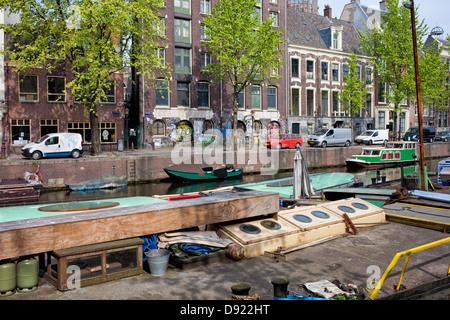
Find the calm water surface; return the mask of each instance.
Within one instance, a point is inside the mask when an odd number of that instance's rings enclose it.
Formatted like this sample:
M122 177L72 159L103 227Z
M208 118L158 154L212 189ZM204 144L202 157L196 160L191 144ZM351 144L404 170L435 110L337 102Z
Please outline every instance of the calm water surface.
M41 192L39 203L78 201L98 199L104 199L139 196L148 196L172 194L179 194L191 192L202 191L234 185L288 177L292 177L292 171L284 171L274 175L266 175L254 174L244 175L238 179L226 180L198 183L193 183L173 182L168 179L165 179L155 182L136 184L132 184L120 189L102 191L98 190L94 191L82 192L77 191L69 192L64 190L60 191ZM309 170L310 174L330 172L350 172L356 175L359 181L364 182L365 185L371 182L370 178L374 176L376 171L372 170L368 171L351 171L345 166L337 167ZM398 179L400 172L399 168L393 169L382 169L387 171L382 173L392 178L392 180ZM433 159L426 162L427 166L429 172L437 172L439 159Z

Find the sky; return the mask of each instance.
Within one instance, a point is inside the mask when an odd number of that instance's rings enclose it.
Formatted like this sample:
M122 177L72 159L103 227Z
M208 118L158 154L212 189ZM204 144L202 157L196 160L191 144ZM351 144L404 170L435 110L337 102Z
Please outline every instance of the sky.
M416 13L418 13L420 20L424 19L428 29L428 33L436 26L443 28L445 35L450 34L450 20L449 16L450 8L450 0L414 0L416 8ZM340 18L344 6L352 1L349 0L318 0L319 8L319 14L323 14L324 5L329 5L332 9L332 17ZM361 5L370 6L374 6L379 9L379 0L360 0Z

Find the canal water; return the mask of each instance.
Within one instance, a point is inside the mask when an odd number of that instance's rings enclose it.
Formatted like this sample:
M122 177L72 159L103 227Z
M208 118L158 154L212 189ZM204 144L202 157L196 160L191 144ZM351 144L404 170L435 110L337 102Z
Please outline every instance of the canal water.
M65 190L41 192L39 203L46 203L105 199L125 197L142 196L148 196L174 194L183 194L193 192L204 191L229 186L288 177L292 177L293 171L283 171L273 175L247 174L237 179L204 182L200 183L193 183L173 182L169 179L165 179L148 183L132 184L120 189L104 190L94 190L85 192L75 191L70 192ZM361 182L366 185L371 183L371 178L381 174L387 176L387 181L400 179L401 175L400 168L381 169L377 174L376 170L360 171L353 171L345 166L335 167L309 170L309 174L323 173L328 172L349 172L355 174L357 182ZM440 159L432 159L426 161L427 168L428 172L437 172ZM415 172L417 168L411 166L405 168L405 174L410 174Z

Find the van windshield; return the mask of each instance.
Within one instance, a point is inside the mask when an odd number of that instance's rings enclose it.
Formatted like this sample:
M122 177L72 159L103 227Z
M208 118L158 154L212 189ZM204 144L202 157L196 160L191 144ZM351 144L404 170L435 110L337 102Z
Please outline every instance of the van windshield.
M315 135L320 136L325 134L329 129L323 128L317 130L312 134Z
M361 136L372 136L373 132L374 131L366 131L362 133Z
M35 142L37 143L40 143L47 139L48 137L49 139L49 135L45 135L43 136L39 139Z

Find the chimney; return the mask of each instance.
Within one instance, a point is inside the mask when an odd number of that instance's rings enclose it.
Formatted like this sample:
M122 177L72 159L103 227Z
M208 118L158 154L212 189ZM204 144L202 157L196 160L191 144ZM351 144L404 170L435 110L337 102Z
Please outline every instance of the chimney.
M332 17L332 10L329 5L325 5L324 12L324 16L329 18L331 21Z

